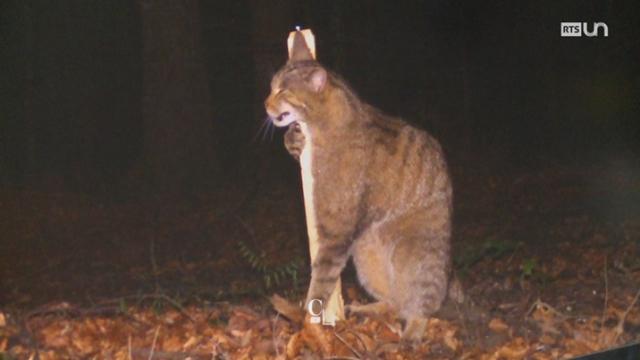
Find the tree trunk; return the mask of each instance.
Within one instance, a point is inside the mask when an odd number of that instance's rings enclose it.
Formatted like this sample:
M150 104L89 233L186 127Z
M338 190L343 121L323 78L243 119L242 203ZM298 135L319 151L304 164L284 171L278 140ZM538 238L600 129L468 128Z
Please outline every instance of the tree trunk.
M214 174L212 110L210 106L210 91L203 60L201 44L201 31L198 1L192 0L168 0L146 1L140 1L141 10L143 42L143 97L142 101L143 135L142 155L137 170L143 181L154 190L167 191L180 191L208 182Z

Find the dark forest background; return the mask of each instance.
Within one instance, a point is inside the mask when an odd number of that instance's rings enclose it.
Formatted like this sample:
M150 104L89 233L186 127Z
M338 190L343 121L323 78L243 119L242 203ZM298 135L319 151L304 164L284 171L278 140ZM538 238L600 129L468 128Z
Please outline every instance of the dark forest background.
M294 302L306 295L310 267L299 168L283 147L283 129L270 128L263 106L272 76L287 60L286 38L296 25L314 30L319 61L343 76L363 99L388 113L398 115L432 133L442 143L454 183L452 263L472 306L455 326L433 331L426 345L432 355L462 338L466 344L449 358L482 358L467 351L488 351L493 358L525 355L497 355L496 344L549 352L549 358L569 357L640 340L640 315L632 308L640 295L640 1L566 1L333 1L247 0L229 1L165 0L0 0L0 357L56 349L56 358L86 358L119 349L131 357L132 339L145 359L152 357L157 338L160 351L187 351L187 333L196 334L207 359L220 346L231 354L263 352L275 356L293 336L294 326L275 314L265 297L277 293ZM385 348L393 338L378 337L390 324L350 316L355 349L364 344L358 332ZM560 22L605 22L609 37L560 37ZM351 263L342 274L346 303L368 303ZM178 308L184 321L203 321L184 328L158 317L158 324L145 322L147 306L155 310ZM113 319L111 332L90 319L110 312L126 316ZM505 325L496 331L490 324L502 318ZM72 321L88 325L67 331ZM159 344L180 344L170 349Z
M134 182L138 188L205 189L256 177L280 161L290 167L282 148L280 131L268 141L254 140L264 118L262 101L267 94L270 76L286 61L285 38L296 24L315 31L320 61L343 75L364 99L389 113L399 114L433 133L442 142L454 165L491 168L494 172L506 167L534 167L544 164L585 163L635 157L640 144L640 69L638 65L640 5L632 1L515 2L379 1L313 2L287 1L174 2L84 1L4 1L0 6L2 96L0 100L0 180L6 185L102 192ZM609 37L561 38L560 21L606 22Z

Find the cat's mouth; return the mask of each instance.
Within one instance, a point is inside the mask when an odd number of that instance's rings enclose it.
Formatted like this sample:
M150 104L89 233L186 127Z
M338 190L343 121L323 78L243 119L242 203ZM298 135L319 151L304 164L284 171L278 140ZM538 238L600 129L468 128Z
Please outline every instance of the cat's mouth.
M296 114L294 112L290 111L284 111L279 114L280 115L274 116L270 116L271 119L274 125L278 127L284 127L288 126L293 123L296 122L297 118Z
M303 118L298 110L286 102L281 102L278 104L272 104L271 106L267 105L266 108L267 113L272 123L277 127L286 127L293 123L304 119Z
M290 115L291 114L287 111L285 111L276 118L279 121L283 121L286 116Z

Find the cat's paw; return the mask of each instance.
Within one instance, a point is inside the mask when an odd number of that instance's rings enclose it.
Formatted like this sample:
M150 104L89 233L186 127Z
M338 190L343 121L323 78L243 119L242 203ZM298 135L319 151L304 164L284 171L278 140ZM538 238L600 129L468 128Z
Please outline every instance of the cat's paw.
M295 159L299 161L300 155L304 147L305 139L304 135L298 123L293 123L295 124L290 125L284 135L284 145L287 150Z
M421 342L423 338L425 332L427 328L428 320L427 318L423 318L415 317L417 318L407 319L404 329L401 335L401 342L406 344L410 344L414 345Z

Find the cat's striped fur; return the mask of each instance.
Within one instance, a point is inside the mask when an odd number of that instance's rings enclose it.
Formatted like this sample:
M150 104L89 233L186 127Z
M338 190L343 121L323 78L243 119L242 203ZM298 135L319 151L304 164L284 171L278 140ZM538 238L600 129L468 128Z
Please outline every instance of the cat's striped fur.
M296 159L304 143L304 137L297 123L304 123L311 136L313 148L313 168L315 209L319 239L319 251L312 265L312 273L307 299L326 299L335 287L336 282L348 259L352 255L361 285L380 303L352 308L363 311L393 310L406 321L405 336L416 340L421 337L428 316L440 308L449 288L452 203L452 187L442 149L437 141L427 133L395 117L388 116L362 101L340 77L328 71L308 56L293 57L273 78L270 95L264 104L275 125L290 126L285 136L285 146Z

